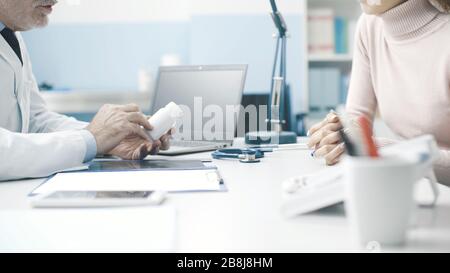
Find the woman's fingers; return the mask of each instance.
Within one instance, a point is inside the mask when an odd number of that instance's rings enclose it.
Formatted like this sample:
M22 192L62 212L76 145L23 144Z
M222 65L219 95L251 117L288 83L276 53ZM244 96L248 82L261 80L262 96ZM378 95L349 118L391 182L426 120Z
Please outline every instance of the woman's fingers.
M339 118L335 113L329 113L326 118L322 120L322 121L311 127L307 134L309 136L313 135L313 134L324 127L328 124L333 123L340 123Z
M309 148L316 148L320 147L320 143L329 135L333 133L338 132L342 127L343 126L339 123L331 123L326 125L320 130L315 132L310 138L307 144Z
M340 159L340 158L345 151L345 147L343 143L337 145L333 150L324 157L327 165L334 165L338 163Z
M310 149L314 148L318 148L315 146L318 145L323 138L326 137L326 131L322 130L318 130L320 131L317 131L313 134L310 137L307 143L307 145Z
M335 122L337 123L330 123L325 126L324 129L330 131L336 132L342 129L343 127L341 123L339 122Z
M307 136L311 136L321 129L321 128L327 124L326 119L325 119L320 122L312 126L308 132L307 131Z
M314 157L319 158L320 158L324 157L339 145L336 144L328 144L330 145L325 145L317 149L314 154Z
M332 132L323 138L320 142L318 146L319 148L324 145L332 144L336 144L341 142L341 137L339 131L334 131L336 132Z
M329 165L333 165L339 162L340 157L345 151L345 147L343 143L339 144L326 145L320 148L315 152L314 156L318 158L324 158L328 166Z

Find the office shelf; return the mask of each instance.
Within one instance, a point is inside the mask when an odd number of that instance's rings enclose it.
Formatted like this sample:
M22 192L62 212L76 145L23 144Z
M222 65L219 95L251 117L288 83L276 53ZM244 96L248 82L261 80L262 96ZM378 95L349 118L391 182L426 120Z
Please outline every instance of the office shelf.
M317 53L309 52L307 45L304 52L307 57L305 61L306 71L306 81L305 85L307 90L304 95L307 101L307 112L313 115L317 112L310 112L314 107L309 106L314 102L321 107L324 105L317 104L318 97L325 96L322 100L326 101L329 97L332 102L336 96L335 92L338 92L339 103L345 100L346 92L351 71L353 58L352 49L353 42L351 40L351 36L348 36L349 52L344 54L332 53ZM355 23L358 19L362 12L358 1L352 0L303 0L306 6L305 31L308 31L308 14L311 9L319 9L324 8L332 10L335 17L343 18L347 19L348 27L351 21L353 28ZM325 87L317 87L317 75L324 71L319 77L323 77L323 82L327 82ZM319 92L316 90L322 90L324 94L318 95L312 92ZM336 70L340 75L340 79L336 81ZM322 118L322 109L317 114ZM338 91L333 87L339 86ZM323 33L328 33L326 28ZM354 33L348 33L348 35L354 35ZM331 107L335 105L327 105L327 107ZM308 45L308 40L305 44Z

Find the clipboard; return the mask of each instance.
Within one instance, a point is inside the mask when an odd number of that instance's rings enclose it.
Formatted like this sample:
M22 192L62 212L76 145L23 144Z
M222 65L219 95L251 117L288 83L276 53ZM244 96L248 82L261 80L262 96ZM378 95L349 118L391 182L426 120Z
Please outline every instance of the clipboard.
M88 165L88 169L81 171L86 172L90 172L115 171L119 172L126 171L147 171L182 170L193 170L214 169L218 168L214 165L213 165L211 161L191 160L174 160L156 159L154 160L97 160L93 161Z
M112 180L110 188L113 190L135 191L144 190L145 186L150 187L146 190L153 190L151 187L158 187L155 190L162 190L170 192L225 192L228 190L222 177L218 169L211 161L191 160L164 160L159 159L155 160L138 161L116 160L99 160L91 162L87 170L60 173L50 177L34 189L28 196L33 196L46 192L50 189L57 188L75 190L79 191L90 190L96 191L101 189L101 187L108 187L102 182ZM80 188L76 189L75 179L79 179ZM213 186L212 182L213 176L217 181L217 187ZM127 180L121 186L120 179ZM186 180L186 185L174 180L182 181ZM81 184L89 180L91 184ZM164 184L164 178L167 178L167 185ZM64 178L67 184L63 185ZM202 188L201 181L205 182ZM58 186L52 185L59 182ZM176 190L178 186L181 190ZM207 176L206 180L203 175Z

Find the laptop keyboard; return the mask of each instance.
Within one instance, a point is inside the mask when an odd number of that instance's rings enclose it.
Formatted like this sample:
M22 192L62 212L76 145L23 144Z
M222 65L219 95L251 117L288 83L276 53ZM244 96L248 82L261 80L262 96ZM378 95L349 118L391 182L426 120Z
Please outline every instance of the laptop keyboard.
M173 140L171 144L172 146L185 147L194 147L213 146L218 146L221 144L213 142L197 141L187 141Z

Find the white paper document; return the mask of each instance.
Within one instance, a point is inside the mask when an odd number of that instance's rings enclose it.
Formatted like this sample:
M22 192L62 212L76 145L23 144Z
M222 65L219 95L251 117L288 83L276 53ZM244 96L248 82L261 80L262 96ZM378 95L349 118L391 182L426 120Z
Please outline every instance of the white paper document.
M159 208L126 208L104 209L49 209L27 210L12 210L0 211L0 252L174 252L176 247L176 212L174 208L167 207Z
M155 191L155 190L168 192L189 191L219 191L221 188L221 179L217 170L206 170L161 171L137 171L115 172L91 172L69 173L59 173L32 192L34 194L39 194L57 191Z

